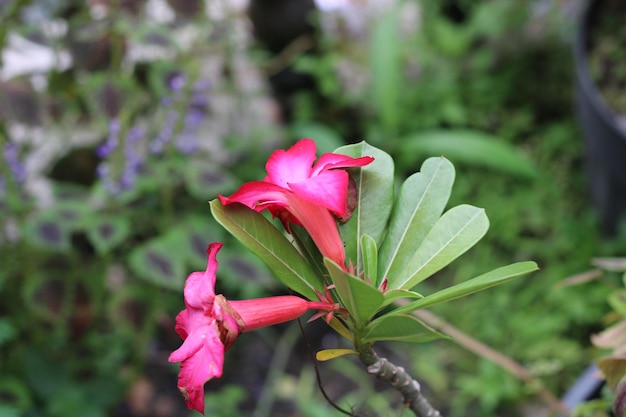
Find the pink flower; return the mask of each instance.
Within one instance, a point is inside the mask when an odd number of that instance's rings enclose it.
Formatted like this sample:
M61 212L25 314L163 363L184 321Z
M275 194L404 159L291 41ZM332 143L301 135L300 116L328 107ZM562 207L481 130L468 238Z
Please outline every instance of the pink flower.
M267 208L273 215L281 220L288 232L290 223L295 223L303 226L307 231L323 255L333 260L340 265L345 265L345 253L334 216L344 218L351 213L354 207L348 207L349 174L343 168L364 166L372 162L374 158L368 156L358 158L332 153L323 154L314 165L316 157L316 145L311 139L302 139L287 150L277 150L270 157L266 165L267 175L263 181L255 181L244 184L230 197L219 196L220 202L224 205L236 202L241 203L259 212Z
M208 264L205 272L194 272L188 276L184 289L185 309L176 316L176 331L183 340L183 344L169 356L169 362L181 362L178 380L178 386L185 399L187 406L200 412L204 413L204 385L208 380L223 375L224 354L236 340L240 333L296 319L310 309L321 310L328 313L329 319L338 306L330 301L313 302L294 296L280 296L238 301L229 301L222 295L216 295L214 289L218 264L215 257L223 244L213 243L208 246Z

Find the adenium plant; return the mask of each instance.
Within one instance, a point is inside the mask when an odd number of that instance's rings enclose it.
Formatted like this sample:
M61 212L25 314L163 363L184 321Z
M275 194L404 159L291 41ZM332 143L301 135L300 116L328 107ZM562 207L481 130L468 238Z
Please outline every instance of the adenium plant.
M263 180L245 183L231 196L220 196L209 203L214 218L246 247L264 261L280 281L298 295L271 297L255 300L229 301L214 291L219 243L212 243L208 248L209 259L206 271L189 274L184 291L186 309L178 315L176 329L184 342L169 358L172 362L182 362L178 385L189 407L203 412L204 382L221 375L225 352L242 332L298 318L310 309L318 312L313 318L323 316L331 327L351 343L353 349L339 348L318 352L317 360L327 360L347 354L357 354L369 373L386 381L402 394L405 405L418 416L440 416L421 393L419 383L406 372L375 353L373 344L383 341L425 342L446 336L421 323L411 312L475 293L536 270L535 262L521 262L502 267L430 294L421 294L416 287L464 253L483 237L490 225L484 210L470 205L461 205L445 211L455 177L453 165L443 157L426 159L419 172L408 177L394 196L394 162L388 154L364 142L339 148L316 159L316 145L311 139L303 139L287 150L275 150L266 164L267 175ZM282 229L261 214L265 209L281 221Z

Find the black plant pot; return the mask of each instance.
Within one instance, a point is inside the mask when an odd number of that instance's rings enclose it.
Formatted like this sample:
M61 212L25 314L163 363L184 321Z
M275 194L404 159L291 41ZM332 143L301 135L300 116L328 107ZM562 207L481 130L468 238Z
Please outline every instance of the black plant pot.
M603 0L591 1L586 11L582 15L574 43L574 56L576 68L576 100L577 114L583 133L591 198L600 216L603 232L610 236L616 234L620 220L626 215L626 127L619 125L616 116L604 101L590 74L588 63L588 56L590 25ZM626 26L626 15L623 22Z

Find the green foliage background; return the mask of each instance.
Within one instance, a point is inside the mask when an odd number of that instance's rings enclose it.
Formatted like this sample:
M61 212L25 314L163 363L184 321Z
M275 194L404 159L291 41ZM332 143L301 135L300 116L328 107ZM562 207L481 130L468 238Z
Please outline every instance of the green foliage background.
M190 15L178 12L176 25L200 28L193 50L176 49L175 58L127 67L116 61L103 72L75 68L47 73L47 88L36 97L65 111L45 114L42 125L49 138L74 151L68 133L84 123L99 136L74 165L64 156L44 177L52 183L53 205L38 206L33 195L9 181L0 208L0 395L7 402L0 411L8 416L117 416L138 381L156 380L179 408L182 402L176 389L176 367L166 363L167 354L180 343L173 331L173 317L182 307L182 284L187 273L205 268L204 247L212 240L228 241L219 258L221 290L232 298L247 298L285 292L274 276L212 220L207 202L218 193L229 194L242 182L263 177L263 164L271 151L306 136L315 139L322 153L363 139L393 155L400 179L416 172L427 157L444 155L454 163L457 176L448 207L468 203L485 209L491 225L486 237L464 256L423 285L432 292L504 264L533 259L542 267L536 274L455 302L433 307L433 311L465 333L518 361L546 388L559 397L598 353L589 343L589 336L603 327L613 277L576 286L562 285L565 278L589 269L593 256L623 256L626 234L610 239L598 233L598 221L588 202L580 133L573 116L573 75L568 40L575 25L554 0L542 13L527 2L457 0L439 3L406 0L372 21L361 38L325 32L317 40L316 53L296 55L292 67L313 77L318 89L291 93L292 117L279 125L239 113L202 131L204 136L221 126L219 148L225 155L204 151L187 157L171 150L162 158L148 158L133 190L112 198L95 178L94 151L105 140L108 115L97 93L107 81L125 100L119 116L130 124L143 121L155 135L164 117L158 103L168 93L162 79L175 70L200 79L206 69L201 56L219 56L221 69L208 96L233 97L238 109L254 97L269 93L266 86L250 94L242 93L235 68L243 55L262 69L272 60L259 46L242 45L231 23L242 17L236 13L215 21L206 10ZM320 394L315 374L296 325L245 334L228 354L224 378L207 384L207 410L216 415L335 416ZM493 363L448 340L419 345L389 344L382 353L409 368L425 386L428 397L450 415L477 416L523 415L525 405L537 403L538 386L527 385ZM331 397L366 414L391 415L399 410L396 396L379 390L356 362L341 358L318 366ZM173 27L160 26L119 9L112 33L134 40L154 31L169 34ZM1 45L10 30L26 35L37 32L20 13L33 2L13 1L0 8L7 23L0 28ZM323 326L307 326L307 338L316 350L341 344ZM364 84L348 89L337 74L344 61L368 76ZM0 145L15 141L12 115L3 107L0 116ZM420 8L419 24L407 31L397 23L410 5ZM93 17L83 9L66 19L69 26L88 23ZM0 168L3 178L10 178L10 169L3 157ZM216 98L212 114L220 114L220 102Z

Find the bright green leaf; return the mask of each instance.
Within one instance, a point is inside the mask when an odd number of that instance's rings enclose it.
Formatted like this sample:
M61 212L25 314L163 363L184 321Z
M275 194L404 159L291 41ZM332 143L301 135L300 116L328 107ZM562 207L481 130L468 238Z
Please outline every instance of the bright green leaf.
M317 299L316 290L323 292L324 286L320 278L302 256L280 231L262 215L240 204L223 205L216 199L210 202L211 212L216 220L245 246L261 259L277 277L281 282L295 291L310 299Z
M396 313L378 317L367 326L367 331L361 340L369 343L382 340L417 343L423 343L442 338L446 338L447 336L429 327L414 316L407 314L394 314Z
M392 314L408 312L429 307L463 297L506 282L513 279L532 272L538 270L537 263L530 261L516 263L493 270L489 272L439 291L394 310Z
M377 279L377 263L378 253L376 243L369 235L363 234L361 237L361 247L363 263L363 275L365 279L372 283L372 285L376 285Z
M415 133L402 140L403 146L403 151L398 162L404 166L409 165L421 159L433 156L444 156L456 163L464 163L489 168L520 177L533 179L537 177L538 171L534 164L513 146L498 138L480 131L464 130L435 130Z
M388 305L392 303L396 300L403 298L423 298L423 295L413 291L401 289L392 289L384 292L384 300L383 307Z
M357 170L356 179L358 195L357 205L349 221L340 226L340 232L346 247L346 257L354 263L358 270L362 269L361 262L360 238L364 233L372 238L379 246L391 211L394 189L394 166L393 159L386 153L364 142L346 146L338 148L335 152L353 157L370 156L375 158L373 162Z
M328 258L324 258L324 262L329 272L332 281L344 307L348 310L358 327L368 322L379 309L383 302L384 298L381 292L361 279L352 275L345 271L338 265Z
M358 354L357 350L349 349L329 349L325 350L321 350L316 353L316 360L321 361L326 361L334 359L343 356L351 354Z
M414 174L405 180L401 188L392 213L388 232L380 250L379 276L381 280L385 277L395 276L399 274L420 246L424 239L443 212L450 196L455 176L454 166L445 158L440 157L436 158L430 158L423 163L420 172Z
M418 249L413 255L403 270L397 275L389 276L389 288L399 288L410 289L446 266L469 249L484 236L489 226L489 222L483 209L468 205L460 205L449 210L440 218L430 231Z

